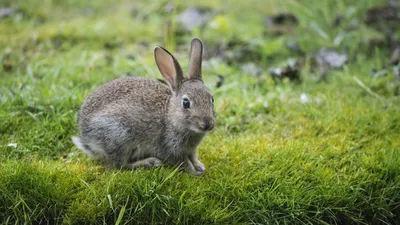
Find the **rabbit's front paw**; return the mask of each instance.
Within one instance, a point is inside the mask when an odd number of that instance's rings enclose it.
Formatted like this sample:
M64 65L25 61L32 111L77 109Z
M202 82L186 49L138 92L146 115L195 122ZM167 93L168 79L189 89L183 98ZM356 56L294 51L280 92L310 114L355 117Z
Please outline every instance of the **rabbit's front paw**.
M197 160L194 162L188 159L187 157L185 164L185 170L189 173L193 175L198 176L202 175L205 171L205 167L204 166L201 162Z
M205 172L205 168L204 164L199 161L195 162L193 162L193 165L196 171L203 173Z
M187 172L192 175L196 176L200 176L205 172L203 171L199 171L193 168L186 167L185 169L186 171Z

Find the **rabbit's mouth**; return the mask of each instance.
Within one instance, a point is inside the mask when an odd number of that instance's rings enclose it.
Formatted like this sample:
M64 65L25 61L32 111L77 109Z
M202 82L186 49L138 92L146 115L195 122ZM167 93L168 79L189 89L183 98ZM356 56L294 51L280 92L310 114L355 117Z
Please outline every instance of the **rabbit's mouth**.
M209 119L205 119L203 120L197 124L196 123L193 127L192 125L192 131L196 132L197 133L205 133L211 131L214 127L214 121Z
M202 124L200 125L200 129L205 132L211 131L214 127L214 122L210 120L204 120Z

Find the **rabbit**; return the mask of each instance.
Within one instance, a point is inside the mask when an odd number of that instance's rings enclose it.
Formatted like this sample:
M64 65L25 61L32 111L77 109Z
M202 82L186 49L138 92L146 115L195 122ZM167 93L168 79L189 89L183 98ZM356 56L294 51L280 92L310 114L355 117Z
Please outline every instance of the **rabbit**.
M159 70L166 81L165 83L147 78L135 76L118 78L102 85L87 96L78 114L78 122L80 130L80 137L71 137L77 148L81 150L94 159L103 160L113 167L119 168L132 169L165 165L180 165L189 173L193 175L202 175L205 171L205 165L199 161L197 154L197 147L207 133L215 128L216 114L214 108L214 97L202 80L202 63L203 43L195 37L191 43L188 77L184 76L181 67L175 57L165 49L159 46L154 49L155 61Z

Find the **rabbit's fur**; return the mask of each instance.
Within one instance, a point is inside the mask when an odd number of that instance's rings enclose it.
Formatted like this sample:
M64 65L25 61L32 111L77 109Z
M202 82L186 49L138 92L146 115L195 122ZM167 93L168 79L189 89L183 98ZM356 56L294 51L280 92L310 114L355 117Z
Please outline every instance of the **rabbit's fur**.
M196 175L204 174L205 166L197 159L196 148L207 132L213 129L215 122L215 113L212 95L203 83L201 73L202 51L203 47L201 41L193 38L191 48L189 66L189 77L185 78L178 62L169 52L161 47L156 47L154 51L156 63L167 84L143 77L123 77L104 84L89 95L84 102L79 113L79 124L81 136L71 138L77 147L93 158L104 160L116 167L132 168L156 166L163 164L183 165L187 172ZM187 108L187 101L189 101L189 108Z

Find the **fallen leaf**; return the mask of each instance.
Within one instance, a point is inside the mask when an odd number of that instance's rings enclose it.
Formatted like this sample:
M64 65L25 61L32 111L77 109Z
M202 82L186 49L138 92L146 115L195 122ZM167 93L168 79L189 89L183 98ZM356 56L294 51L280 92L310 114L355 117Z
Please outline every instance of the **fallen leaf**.
M300 80L300 72L301 68L303 65L303 60L301 60L289 59L287 64L285 67L281 68L273 68L269 69L270 74L271 74L274 79L277 78L281 79L286 78L293 81L296 80Z
M296 25L298 24L298 20L297 19L293 14L287 13L280 13L275 15L266 17L265 22L266 25L270 27L273 27L279 25Z
M266 31L270 34L279 36L284 34L291 33L293 26L297 25L298 21L296 17L292 14L288 13L282 13L271 16L267 16L264 21L266 26L270 28Z
M198 27L206 22L206 17L205 13L196 8L188 8L182 13L178 16L177 21L177 22L181 24L185 30L190 31L197 27Z
M13 8L0 8L0 19L3 19L8 17L12 15L15 11Z
M18 144L16 143L10 143L6 146L10 147L17 148Z
M372 24L383 21L400 21L400 16L397 11L396 7L388 5L389 6L384 6L371 8L367 10L366 17L366 23L368 24Z
M222 42L211 45L208 46L205 50L203 58L205 60L212 58L216 58L220 60L224 61L228 64L236 64L239 62L242 64L248 62L256 62L262 59L262 53L259 45L237 39L234 38L228 42Z
M308 95L304 93L303 92L300 96L300 100L302 104L306 104L310 102L310 99Z
M299 71L297 68L293 68L289 66L282 68L272 68L269 70L271 75L275 78L279 78L282 79L286 77L290 79L291 80L298 80L299 78Z
M400 28L400 13L398 9L394 6L392 5L386 5L388 6L384 6L371 8L367 11L366 16L365 23L371 27L382 33L383 33L393 41L394 34L393 33L394 30L399 30Z
M347 60L347 55L343 53L339 53L334 50L331 50L323 49L321 50L315 54L315 58L318 64L322 66L327 66L330 68L339 68L343 66Z
M246 63L241 66L241 70L250 75L255 76L259 76L263 71L263 69L255 64L253 63Z
M164 7L164 11L167 13L173 13L173 12L175 8L174 4L171 2L167 3Z

